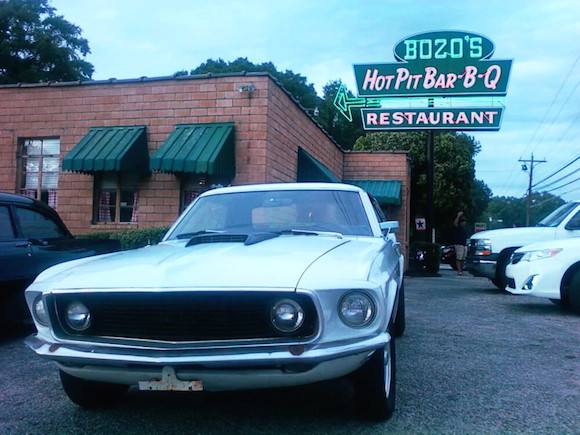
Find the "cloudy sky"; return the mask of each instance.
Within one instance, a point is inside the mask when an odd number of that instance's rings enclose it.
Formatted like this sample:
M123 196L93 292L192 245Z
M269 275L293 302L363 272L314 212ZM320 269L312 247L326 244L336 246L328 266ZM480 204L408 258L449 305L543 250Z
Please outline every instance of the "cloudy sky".
M500 132L470 132L481 144L481 151L476 157L476 177L483 180L497 196L525 196L529 180L529 171L523 172L521 160L547 160L534 166L533 180L538 190L548 191L569 200L580 198L580 123L580 4L578 0L413 0L163 0L52 0L51 5L68 20L81 28L91 47L87 60L95 66L94 79L152 77L170 75L177 71L193 69L208 59L234 60L243 56L254 63L271 62L281 71L290 70L307 78L322 96L322 87L332 80L341 79L351 91L356 91L353 63L394 63L393 48L401 39L417 33L438 30L458 30L479 33L495 42L494 59L514 59L507 96L501 101L506 107Z

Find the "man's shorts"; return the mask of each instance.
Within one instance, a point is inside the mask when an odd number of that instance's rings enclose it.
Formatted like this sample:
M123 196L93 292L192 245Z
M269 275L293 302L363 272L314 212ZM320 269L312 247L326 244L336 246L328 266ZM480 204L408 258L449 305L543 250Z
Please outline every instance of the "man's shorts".
M466 259L467 253L467 246L461 245L455 245L455 248L456 260L460 261L464 261Z

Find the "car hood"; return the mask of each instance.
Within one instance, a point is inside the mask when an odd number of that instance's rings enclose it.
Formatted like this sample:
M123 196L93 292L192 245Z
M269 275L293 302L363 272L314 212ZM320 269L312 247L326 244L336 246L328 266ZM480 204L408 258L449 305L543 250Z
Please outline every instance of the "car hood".
M556 238L556 229L549 227L521 227L517 228L511 228L483 231L474 234L469 238L473 240L480 239L490 239L494 253L508 247L517 247L545 240L551 240Z
M282 236L251 245L240 243L207 243L185 247L185 243L165 243L141 249L105 255L62 264L49 269L39 276L36 282L49 281L53 290L63 290L83 288L99 289L124 288L252 288L263 287L284 289L295 288L301 277L314 261L350 243L349 239L315 236Z

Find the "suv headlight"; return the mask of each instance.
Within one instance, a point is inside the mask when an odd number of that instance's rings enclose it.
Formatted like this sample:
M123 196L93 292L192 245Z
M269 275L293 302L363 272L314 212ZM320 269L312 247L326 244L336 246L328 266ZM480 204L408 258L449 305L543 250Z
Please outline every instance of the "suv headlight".
M341 320L348 326L356 328L364 327L370 324L374 318L375 314L375 305L371 297L365 293L360 291L353 291L343 296L339 303L338 310Z
M485 256L493 254L492 253L491 240L487 239L476 239L472 240L469 240L469 247L474 248L473 255L481 256Z
M563 250L559 248L557 249L548 249L529 251L525 252L521 260L519 261L533 261L552 257L556 255Z

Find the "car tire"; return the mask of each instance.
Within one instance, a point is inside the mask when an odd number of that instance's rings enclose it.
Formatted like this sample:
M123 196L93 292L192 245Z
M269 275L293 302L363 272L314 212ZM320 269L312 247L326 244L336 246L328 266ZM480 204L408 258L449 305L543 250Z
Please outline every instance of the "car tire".
M119 401L125 394L129 387L128 385L107 383L85 380L72 376L61 370L60 371L60 377L63 388L68 397L76 404L86 409L107 407Z
M393 336L385 348L377 349L366 363L355 373L354 382L354 388L356 404L359 417L365 420L376 421L384 421L390 418L394 411L395 407L396 364L395 363L395 340Z
M510 248L502 251L499 255L497 259L496 268L496 275L494 279L491 279L492 283L499 289L503 291L507 285L506 270L508 264L512 253L518 248Z
M576 269L570 277L563 286L561 296L562 303L562 307L567 310L575 313L580 314L580 268L576 268Z
M401 337L405 331L406 325L405 300L404 283L403 281L399 290L399 296L395 319L391 329L392 333L395 337Z

